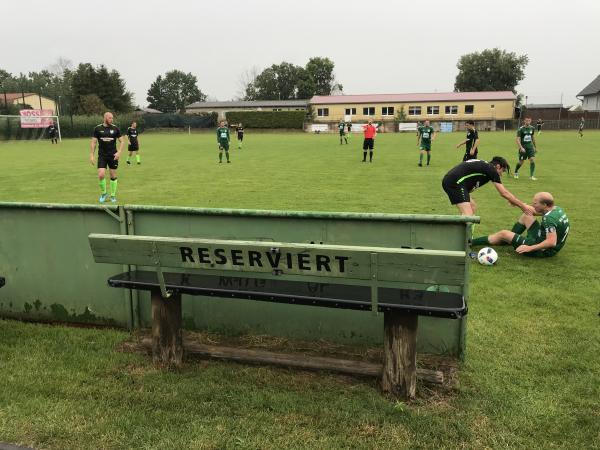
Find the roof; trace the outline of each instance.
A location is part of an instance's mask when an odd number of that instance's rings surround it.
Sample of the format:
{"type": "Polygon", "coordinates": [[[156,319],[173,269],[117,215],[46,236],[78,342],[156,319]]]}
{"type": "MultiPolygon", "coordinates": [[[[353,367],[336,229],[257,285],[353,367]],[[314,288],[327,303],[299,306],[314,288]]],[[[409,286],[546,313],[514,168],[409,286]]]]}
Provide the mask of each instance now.
{"type": "Polygon", "coordinates": [[[592,95],[598,94],[600,91],[600,75],[598,75],[595,79],[580,92],[577,96],[581,96],[592,95]]]}
{"type": "MultiPolygon", "coordinates": [[[[33,93],[6,93],[6,98],[8,102],[12,102],[15,100],[20,99],[24,96],[26,97],[36,95],[37,97],[37,94],[33,93]]],[[[0,101],[4,101],[4,93],[0,94],[0,101]]]]}
{"type": "Polygon", "coordinates": [[[270,108],[277,107],[307,107],[310,100],[270,100],[268,101],[236,101],[196,102],[186,106],[186,109],[191,108],[251,108],[266,107],[270,108]]]}
{"type": "Polygon", "coordinates": [[[516,100],[516,95],[511,91],[489,91],[487,92],[457,92],[435,93],[418,93],[396,94],[376,94],[354,95],[314,96],[310,101],[311,104],[336,104],[359,103],[383,103],[387,102],[392,103],[423,102],[457,101],[484,100],[516,100]]]}
{"type": "Polygon", "coordinates": [[[563,108],[563,104],[527,104],[529,105],[525,105],[526,109],[556,109],[563,108]]]}
{"type": "Polygon", "coordinates": [[[152,108],[147,107],[145,108],[139,108],[135,110],[137,111],[150,114],[162,114],[162,111],[157,110],[152,108]]]}

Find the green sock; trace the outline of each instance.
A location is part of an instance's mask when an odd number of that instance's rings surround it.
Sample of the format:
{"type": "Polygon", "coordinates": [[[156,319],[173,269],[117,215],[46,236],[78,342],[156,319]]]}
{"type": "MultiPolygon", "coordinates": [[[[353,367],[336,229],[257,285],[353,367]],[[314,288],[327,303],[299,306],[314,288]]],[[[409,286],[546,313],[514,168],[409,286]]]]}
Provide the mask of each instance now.
{"type": "Polygon", "coordinates": [[[430,163],[431,155],[429,154],[427,154],[427,165],[431,164],[430,163]]]}
{"type": "Polygon", "coordinates": [[[422,152],[419,156],[419,164],[422,164],[423,159],[423,155],[422,152]]]}
{"type": "Polygon", "coordinates": [[[101,194],[106,194],[106,179],[103,179],[99,180],[99,183],[101,194]]]}
{"type": "Polygon", "coordinates": [[[517,234],[520,235],[526,230],[526,226],[525,225],[518,222],[516,222],[513,226],[511,230],[512,232],[517,234]]]}
{"type": "Polygon", "coordinates": [[[116,196],[117,187],[118,183],[118,181],[116,178],[110,180],[110,188],[111,196],[114,197],[116,196]]]}
{"type": "Polygon", "coordinates": [[[136,154],[136,162],[139,163],[141,162],[141,158],[139,154],[136,154]]]}
{"type": "Polygon", "coordinates": [[[483,236],[481,237],[475,238],[472,240],[472,244],[473,246],[477,246],[490,245],[488,238],[488,236],[483,236]]]}
{"type": "Polygon", "coordinates": [[[226,158],[226,159],[229,163],[229,152],[227,151],[225,152],[226,158]]]}
{"type": "Polygon", "coordinates": [[[534,177],[535,167],[535,162],[531,162],[530,165],[530,176],[534,177]]]}

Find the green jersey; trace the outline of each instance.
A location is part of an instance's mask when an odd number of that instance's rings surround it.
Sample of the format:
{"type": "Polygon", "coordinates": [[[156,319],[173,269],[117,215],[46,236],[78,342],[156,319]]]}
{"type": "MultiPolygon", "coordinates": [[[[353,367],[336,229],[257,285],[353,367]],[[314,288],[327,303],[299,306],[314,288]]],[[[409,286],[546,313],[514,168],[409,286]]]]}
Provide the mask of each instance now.
{"type": "Polygon", "coordinates": [[[517,134],[519,138],[522,147],[528,150],[534,150],[534,145],[533,141],[535,128],[531,126],[523,126],[518,129],[517,134]]]}
{"type": "Polygon", "coordinates": [[[230,137],[229,130],[227,127],[220,127],[216,130],[217,136],[217,142],[221,143],[222,142],[228,142],[230,141],[230,137]]]}
{"type": "Polygon", "coordinates": [[[434,129],[430,126],[420,126],[418,129],[418,133],[421,139],[421,142],[425,144],[430,144],[434,131],[434,129]]]}
{"type": "Polygon", "coordinates": [[[555,205],[554,209],[547,213],[542,217],[541,224],[538,234],[538,242],[541,242],[545,240],[548,233],[555,232],[557,233],[557,245],[553,248],[544,250],[545,256],[550,256],[559,252],[565,244],[569,231],[569,220],[563,209],[555,205]]]}

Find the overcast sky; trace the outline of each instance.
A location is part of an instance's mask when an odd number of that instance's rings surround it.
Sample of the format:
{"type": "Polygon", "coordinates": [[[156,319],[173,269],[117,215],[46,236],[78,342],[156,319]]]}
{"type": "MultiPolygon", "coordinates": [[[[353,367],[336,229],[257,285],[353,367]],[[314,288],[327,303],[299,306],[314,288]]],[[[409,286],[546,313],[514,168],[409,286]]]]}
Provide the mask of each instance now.
{"type": "Polygon", "coordinates": [[[45,69],[61,57],[71,60],[75,65],[82,61],[105,65],[120,72],[138,105],[145,106],[147,89],[158,75],[175,68],[196,75],[200,89],[212,99],[229,100],[239,95],[241,74],[284,61],[303,66],[311,56],[328,57],[334,61],[336,78],[344,86],[344,94],[430,92],[452,91],[459,57],[466,53],[497,47],[529,56],[530,60],[524,81],[516,88],[528,97],[528,103],[560,103],[562,93],[566,106],[577,103],[575,95],[600,73],[600,0],[542,1],[435,0],[415,2],[380,0],[375,2],[312,0],[230,0],[225,2],[137,0],[109,0],[94,2],[78,0],[42,0],[16,1],[0,0],[0,27],[4,39],[1,49],[0,67],[14,74],[45,69]]]}

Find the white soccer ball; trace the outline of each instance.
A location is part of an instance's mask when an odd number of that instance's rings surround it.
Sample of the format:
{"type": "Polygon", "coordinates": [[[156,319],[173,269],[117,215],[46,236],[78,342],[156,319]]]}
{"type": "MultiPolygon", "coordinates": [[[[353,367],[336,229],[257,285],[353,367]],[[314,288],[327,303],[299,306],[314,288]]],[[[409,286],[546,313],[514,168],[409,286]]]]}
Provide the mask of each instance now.
{"type": "Polygon", "coordinates": [[[492,248],[488,247],[483,247],[478,253],[477,258],[480,264],[485,265],[494,265],[498,259],[498,255],[496,251],[492,248]]]}

